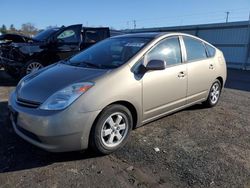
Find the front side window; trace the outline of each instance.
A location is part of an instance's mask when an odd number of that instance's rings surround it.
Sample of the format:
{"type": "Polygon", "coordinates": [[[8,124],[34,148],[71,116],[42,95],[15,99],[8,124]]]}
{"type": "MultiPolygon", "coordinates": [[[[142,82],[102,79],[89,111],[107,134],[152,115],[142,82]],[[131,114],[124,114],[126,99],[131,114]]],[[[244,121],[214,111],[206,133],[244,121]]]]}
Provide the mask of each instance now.
{"type": "Polygon", "coordinates": [[[184,36],[183,39],[185,44],[187,55],[187,61],[191,61],[200,60],[206,58],[207,58],[206,51],[204,47],[203,42],[196,39],[190,37],[184,36]]]}
{"type": "Polygon", "coordinates": [[[94,45],[73,57],[69,60],[68,64],[72,65],[73,66],[92,67],[99,68],[116,68],[124,64],[125,63],[136,54],[152,39],[148,38],[125,37],[120,37],[122,38],[112,38],[104,40],[94,45]]]}
{"type": "Polygon", "coordinates": [[[72,42],[79,42],[79,35],[72,29],[68,29],[62,32],[62,33],[57,36],[57,40],[60,42],[67,42],[65,43],[69,42],[67,43],[72,42]]]}
{"type": "Polygon", "coordinates": [[[151,60],[160,60],[165,61],[167,65],[173,65],[181,63],[182,59],[181,56],[181,52],[180,45],[178,37],[171,37],[173,38],[169,38],[162,41],[158,44],[147,54],[146,59],[148,63],[151,60]]]}

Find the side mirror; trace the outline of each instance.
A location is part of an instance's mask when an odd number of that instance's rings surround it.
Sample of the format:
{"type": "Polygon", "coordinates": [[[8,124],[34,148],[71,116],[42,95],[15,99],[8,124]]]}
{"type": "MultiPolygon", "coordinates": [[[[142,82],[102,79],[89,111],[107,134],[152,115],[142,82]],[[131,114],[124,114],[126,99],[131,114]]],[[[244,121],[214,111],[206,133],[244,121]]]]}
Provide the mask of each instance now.
{"type": "Polygon", "coordinates": [[[161,60],[151,60],[147,63],[146,68],[148,70],[164,70],[166,67],[166,62],[161,60]]]}

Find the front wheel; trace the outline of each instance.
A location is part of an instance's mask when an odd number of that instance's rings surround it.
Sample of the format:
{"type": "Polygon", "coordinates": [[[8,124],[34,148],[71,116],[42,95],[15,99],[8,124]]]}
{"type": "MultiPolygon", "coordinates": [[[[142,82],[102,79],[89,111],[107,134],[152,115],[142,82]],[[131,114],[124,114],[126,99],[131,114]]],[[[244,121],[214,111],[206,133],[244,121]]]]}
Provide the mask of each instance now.
{"type": "Polygon", "coordinates": [[[21,77],[22,77],[28,74],[33,73],[44,67],[44,65],[40,62],[36,60],[31,60],[27,62],[22,69],[21,73],[21,77]]]}
{"type": "Polygon", "coordinates": [[[212,107],[216,105],[218,103],[221,93],[222,86],[221,85],[220,81],[216,79],[214,83],[212,85],[210,89],[210,91],[207,99],[204,103],[204,105],[208,107],[212,107]]]}
{"type": "Polygon", "coordinates": [[[17,71],[13,69],[5,68],[6,73],[12,77],[12,78],[17,79],[18,79],[20,75],[19,75],[17,71]]]}
{"type": "Polygon", "coordinates": [[[92,149],[101,154],[109,154],[124,146],[127,140],[129,135],[132,128],[132,122],[133,124],[131,112],[125,107],[121,105],[115,104],[116,105],[111,105],[105,108],[101,113],[92,128],[90,138],[90,145],[92,149]]]}

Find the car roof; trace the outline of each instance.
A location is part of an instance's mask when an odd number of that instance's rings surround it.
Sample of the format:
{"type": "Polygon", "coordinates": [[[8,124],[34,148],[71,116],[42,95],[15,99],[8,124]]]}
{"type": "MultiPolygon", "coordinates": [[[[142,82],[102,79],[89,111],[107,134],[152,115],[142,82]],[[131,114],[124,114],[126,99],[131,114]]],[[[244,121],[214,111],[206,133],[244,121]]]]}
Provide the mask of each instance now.
{"type": "Polygon", "coordinates": [[[141,38],[139,37],[144,38],[155,39],[163,36],[172,35],[186,36],[194,38],[212,46],[215,48],[217,48],[213,46],[213,45],[204,40],[200,38],[186,33],[174,32],[145,32],[141,33],[134,33],[124,34],[112,37],[110,38],[125,38],[130,37],[141,38]]]}
{"type": "Polygon", "coordinates": [[[167,32],[147,32],[143,33],[133,33],[120,35],[112,37],[113,38],[124,38],[128,37],[143,38],[156,38],[163,35],[168,34],[167,32]]]}

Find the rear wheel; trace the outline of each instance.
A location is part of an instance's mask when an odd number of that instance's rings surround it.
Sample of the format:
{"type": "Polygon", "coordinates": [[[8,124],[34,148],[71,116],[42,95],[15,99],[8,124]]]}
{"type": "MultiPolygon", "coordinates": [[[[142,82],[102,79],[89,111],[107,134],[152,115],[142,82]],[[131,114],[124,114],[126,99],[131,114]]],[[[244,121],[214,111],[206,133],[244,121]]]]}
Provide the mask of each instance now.
{"type": "Polygon", "coordinates": [[[109,106],[103,110],[92,128],[90,138],[90,145],[92,149],[101,154],[108,154],[113,152],[125,145],[132,127],[132,116],[130,111],[125,107],[121,105],[113,105],[109,106]]]}
{"type": "Polygon", "coordinates": [[[204,105],[208,107],[212,107],[216,105],[218,103],[221,93],[221,86],[222,88],[220,81],[216,79],[214,83],[212,85],[210,89],[210,91],[207,99],[204,103],[204,105]]]}

